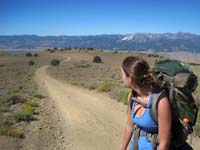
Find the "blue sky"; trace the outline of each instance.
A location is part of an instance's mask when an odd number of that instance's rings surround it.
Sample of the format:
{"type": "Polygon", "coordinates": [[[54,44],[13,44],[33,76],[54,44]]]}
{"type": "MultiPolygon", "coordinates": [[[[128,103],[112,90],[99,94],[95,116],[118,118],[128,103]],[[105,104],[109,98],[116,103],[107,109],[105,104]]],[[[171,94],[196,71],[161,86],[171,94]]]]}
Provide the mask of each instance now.
{"type": "Polygon", "coordinates": [[[0,0],[0,35],[17,35],[26,34],[49,35],[86,35],[109,34],[126,34],[140,32],[162,33],[169,32],[173,33],[180,32],[189,32],[197,34],[200,34],[200,1],[196,0],[130,0],[0,0]]]}

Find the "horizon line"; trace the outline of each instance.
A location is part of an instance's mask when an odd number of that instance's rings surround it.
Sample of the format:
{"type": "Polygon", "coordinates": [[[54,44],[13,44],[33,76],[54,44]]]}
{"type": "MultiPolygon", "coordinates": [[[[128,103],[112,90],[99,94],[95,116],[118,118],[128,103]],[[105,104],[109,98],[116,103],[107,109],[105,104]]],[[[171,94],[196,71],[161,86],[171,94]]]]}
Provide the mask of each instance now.
{"type": "Polygon", "coordinates": [[[50,35],[35,34],[0,34],[0,36],[38,36],[42,37],[51,36],[94,36],[109,35],[127,35],[142,34],[176,34],[180,33],[189,34],[200,35],[200,33],[184,32],[178,31],[180,32],[142,32],[126,33],[110,33],[94,34],[82,34],[76,35],[68,34],[52,35],[48,34],[50,35]]]}

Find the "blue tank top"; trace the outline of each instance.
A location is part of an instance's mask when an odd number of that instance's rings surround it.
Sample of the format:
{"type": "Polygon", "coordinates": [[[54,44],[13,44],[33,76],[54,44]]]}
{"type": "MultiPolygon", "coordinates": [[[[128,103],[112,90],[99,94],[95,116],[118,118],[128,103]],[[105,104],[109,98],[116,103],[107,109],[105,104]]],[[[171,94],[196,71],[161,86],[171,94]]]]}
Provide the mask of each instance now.
{"type": "MultiPolygon", "coordinates": [[[[135,103],[133,103],[132,111],[131,116],[132,119],[134,123],[138,125],[141,129],[142,130],[143,130],[149,133],[156,133],[158,130],[158,126],[154,120],[153,119],[151,115],[150,108],[145,108],[144,112],[141,116],[137,117],[134,111],[134,107],[135,103]]],[[[152,145],[151,143],[146,136],[140,136],[138,140],[138,149],[141,150],[152,150],[152,145]]],[[[149,95],[147,106],[149,106],[151,103],[152,99],[152,95],[150,93],[150,97],[149,95]]],[[[133,150],[133,143],[134,145],[133,137],[132,137],[130,146],[130,150],[133,150]]]]}
{"type": "MultiPolygon", "coordinates": [[[[158,126],[157,124],[153,119],[151,115],[150,108],[145,108],[144,112],[141,116],[137,117],[134,111],[134,105],[135,105],[133,102],[132,116],[131,116],[134,123],[136,124],[143,130],[150,133],[154,133],[158,131],[158,126]]],[[[148,99],[147,106],[150,106],[152,100],[152,96],[151,93],[148,99]]]]}

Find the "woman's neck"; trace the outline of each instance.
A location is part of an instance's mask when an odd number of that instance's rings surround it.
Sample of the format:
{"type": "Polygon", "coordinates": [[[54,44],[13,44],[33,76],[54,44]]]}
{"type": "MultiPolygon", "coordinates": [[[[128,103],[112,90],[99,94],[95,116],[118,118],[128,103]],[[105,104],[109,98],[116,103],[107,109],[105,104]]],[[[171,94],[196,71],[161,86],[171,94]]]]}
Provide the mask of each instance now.
{"type": "Polygon", "coordinates": [[[150,95],[150,91],[148,89],[142,88],[141,88],[137,86],[138,87],[132,87],[132,88],[137,94],[139,96],[142,98],[144,98],[150,95]]]}

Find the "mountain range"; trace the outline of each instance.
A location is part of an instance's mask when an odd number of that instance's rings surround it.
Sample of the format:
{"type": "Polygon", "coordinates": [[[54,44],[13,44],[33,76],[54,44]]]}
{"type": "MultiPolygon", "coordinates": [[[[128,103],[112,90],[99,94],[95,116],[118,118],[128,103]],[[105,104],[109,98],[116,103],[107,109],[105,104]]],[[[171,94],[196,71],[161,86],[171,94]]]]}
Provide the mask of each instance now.
{"type": "Polygon", "coordinates": [[[75,47],[86,48],[90,47],[98,49],[113,50],[125,50],[157,52],[171,52],[182,51],[195,52],[200,53],[200,35],[189,33],[179,32],[177,33],[163,33],[159,34],[153,33],[140,33],[121,35],[123,34],[107,34],[99,35],[77,36],[69,36],[65,35],[59,36],[49,36],[27,35],[0,35],[0,49],[34,49],[38,48],[67,47],[75,47]]]}

